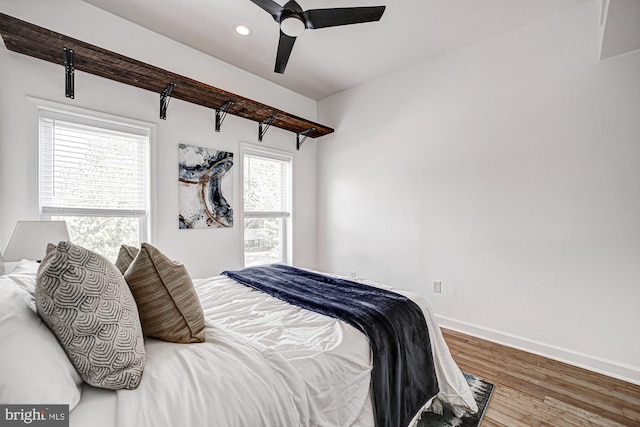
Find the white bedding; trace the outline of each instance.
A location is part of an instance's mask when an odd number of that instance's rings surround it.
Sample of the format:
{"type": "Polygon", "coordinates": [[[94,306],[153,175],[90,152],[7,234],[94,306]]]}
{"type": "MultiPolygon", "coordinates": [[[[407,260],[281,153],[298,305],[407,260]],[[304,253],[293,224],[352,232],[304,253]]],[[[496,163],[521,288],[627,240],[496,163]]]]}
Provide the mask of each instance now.
{"type": "MultiPolygon", "coordinates": [[[[146,338],[147,361],[140,386],[135,390],[106,391],[83,385],[81,402],[70,414],[70,427],[92,426],[105,427],[152,426],[183,426],[198,427],[292,426],[371,427],[375,425],[370,393],[371,353],[366,337],[354,328],[338,320],[293,306],[222,276],[193,281],[203,306],[206,322],[206,342],[201,344],[177,344],[146,338]]],[[[439,329],[426,302],[416,294],[395,290],[411,298],[422,308],[429,327],[440,392],[434,406],[444,401],[463,409],[477,410],[471,393],[460,371],[453,361],[439,329]]]]}

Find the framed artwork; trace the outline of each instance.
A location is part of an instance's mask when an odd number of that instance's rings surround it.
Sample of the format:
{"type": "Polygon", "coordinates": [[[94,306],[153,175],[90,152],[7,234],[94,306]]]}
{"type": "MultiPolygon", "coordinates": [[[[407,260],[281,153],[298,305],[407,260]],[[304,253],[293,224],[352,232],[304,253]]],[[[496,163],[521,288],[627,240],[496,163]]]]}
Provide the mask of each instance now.
{"type": "Polygon", "coordinates": [[[212,228],[233,227],[232,193],[232,181],[233,153],[212,149],[183,144],[179,144],[179,229],[212,228]]]}

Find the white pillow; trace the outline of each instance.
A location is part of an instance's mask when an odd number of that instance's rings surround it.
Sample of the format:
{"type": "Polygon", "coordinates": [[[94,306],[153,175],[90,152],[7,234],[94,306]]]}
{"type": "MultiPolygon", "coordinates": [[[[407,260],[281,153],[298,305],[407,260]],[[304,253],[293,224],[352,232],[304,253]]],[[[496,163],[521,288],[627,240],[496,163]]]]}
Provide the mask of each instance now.
{"type": "Polygon", "coordinates": [[[78,404],[81,392],[80,387],[82,379],[68,358],[64,350],[48,327],[42,321],[36,311],[34,297],[20,286],[5,276],[0,276],[0,342],[2,346],[0,353],[0,401],[4,404],[22,404],[27,403],[50,404],[68,404],[70,411],[78,404]]]}
{"type": "Polygon", "coordinates": [[[35,295],[36,276],[39,265],[38,261],[22,260],[17,265],[7,276],[32,295],[35,295]]]}

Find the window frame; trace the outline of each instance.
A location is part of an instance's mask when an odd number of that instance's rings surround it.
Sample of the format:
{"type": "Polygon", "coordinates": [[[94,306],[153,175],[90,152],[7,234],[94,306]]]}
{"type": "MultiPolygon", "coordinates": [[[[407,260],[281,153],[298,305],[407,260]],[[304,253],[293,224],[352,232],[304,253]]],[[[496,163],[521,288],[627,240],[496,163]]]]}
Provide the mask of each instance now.
{"type": "Polygon", "coordinates": [[[139,242],[150,242],[156,233],[156,175],[156,152],[157,124],[130,118],[96,111],[32,97],[27,97],[32,109],[32,124],[33,156],[36,160],[36,166],[32,175],[33,184],[32,199],[33,211],[38,213],[34,215],[42,220],[50,220],[55,216],[82,216],[139,218],[141,224],[139,242]],[[75,123],[94,126],[117,131],[123,131],[146,136],[147,140],[146,156],[147,168],[145,178],[147,183],[146,196],[146,210],[143,214],[140,210],[96,209],[90,208],[47,208],[43,210],[42,204],[41,181],[41,166],[40,119],[43,110],[46,116],[51,116],[75,123]]]}
{"type": "Polygon", "coordinates": [[[241,231],[241,245],[242,265],[246,268],[245,235],[245,219],[251,218],[262,219],[282,219],[283,223],[281,241],[282,246],[280,252],[280,263],[291,265],[293,260],[293,223],[294,199],[293,201],[294,187],[293,173],[294,167],[294,154],[287,152],[246,143],[242,143],[240,148],[241,166],[240,174],[241,192],[241,214],[240,223],[242,224],[241,231]],[[245,157],[247,155],[285,162],[288,168],[287,172],[289,181],[286,190],[286,199],[287,209],[284,211],[246,211],[244,201],[245,190],[244,171],[245,157]]]}

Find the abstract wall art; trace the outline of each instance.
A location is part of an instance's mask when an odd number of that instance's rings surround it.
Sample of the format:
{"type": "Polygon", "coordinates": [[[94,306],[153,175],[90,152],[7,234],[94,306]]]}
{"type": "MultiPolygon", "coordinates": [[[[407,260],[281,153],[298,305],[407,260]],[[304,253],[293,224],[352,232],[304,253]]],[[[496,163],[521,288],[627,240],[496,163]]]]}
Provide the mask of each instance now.
{"type": "Polygon", "coordinates": [[[233,227],[232,193],[232,181],[233,153],[183,144],[179,144],[179,229],[233,227]]]}

